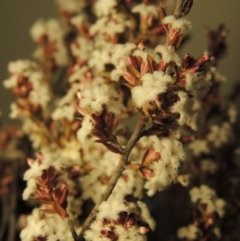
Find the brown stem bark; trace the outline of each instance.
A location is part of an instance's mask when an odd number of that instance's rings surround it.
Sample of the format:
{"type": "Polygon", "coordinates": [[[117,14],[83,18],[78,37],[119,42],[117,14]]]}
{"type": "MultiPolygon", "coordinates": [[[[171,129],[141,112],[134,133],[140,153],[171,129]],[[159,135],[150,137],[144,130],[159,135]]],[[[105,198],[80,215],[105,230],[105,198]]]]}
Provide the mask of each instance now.
{"type": "Polygon", "coordinates": [[[175,7],[174,16],[177,18],[179,18],[181,14],[182,7],[185,0],[177,0],[176,9],[175,7]]]}
{"type": "Polygon", "coordinates": [[[68,215],[66,218],[66,220],[69,226],[70,230],[72,234],[73,239],[76,241],[78,240],[78,237],[73,224],[70,218],[69,217],[68,215]]]}

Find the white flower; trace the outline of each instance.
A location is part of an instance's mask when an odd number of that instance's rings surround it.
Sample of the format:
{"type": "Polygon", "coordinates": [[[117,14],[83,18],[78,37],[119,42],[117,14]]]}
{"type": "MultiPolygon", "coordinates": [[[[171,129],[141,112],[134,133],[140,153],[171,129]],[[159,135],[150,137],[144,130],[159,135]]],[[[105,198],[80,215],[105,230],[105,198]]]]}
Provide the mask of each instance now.
{"type": "Polygon", "coordinates": [[[86,139],[86,137],[90,134],[93,129],[93,124],[89,115],[86,115],[82,123],[81,128],[78,130],[77,135],[77,139],[78,139],[80,143],[84,143],[86,139]]]}
{"type": "Polygon", "coordinates": [[[197,97],[201,97],[204,96],[208,92],[210,88],[212,83],[211,82],[212,77],[210,71],[209,74],[208,78],[204,75],[198,74],[200,73],[192,74],[186,74],[186,90],[187,90],[193,95],[197,97]]]}
{"type": "Polygon", "coordinates": [[[68,163],[67,165],[69,166],[78,165],[80,160],[81,160],[81,155],[79,150],[80,150],[82,146],[78,140],[74,139],[69,142],[65,143],[65,147],[63,149],[59,150],[61,156],[64,161],[65,159],[68,163]]]}
{"type": "Polygon", "coordinates": [[[200,166],[202,171],[211,173],[215,173],[218,167],[218,166],[213,160],[209,159],[203,159],[200,164],[202,165],[200,166]]]}
{"type": "Polygon", "coordinates": [[[10,108],[10,112],[9,117],[12,119],[14,119],[18,117],[21,112],[21,110],[19,109],[17,104],[15,103],[11,103],[10,108]]]}
{"type": "Polygon", "coordinates": [[[154,195],[157,191],[161,191],[167,186],[174,182],[178,181],[178,175],[179,177],[178,170],[179,168],[185,160],[185,153],[183,149],[182,144],[178,141],[173,139],[165,138],[160,139],[156,136],[152,136],[149,138],[152,142],[153,149],[160,153],[160,160],[154,161],[152,165],[153,176],[148,178],[144,186],[147,190],[147,194],[150,196],[154,195]]]}
{"type": "Polygon", "coordinates": [[[72,54],[78,59],[82,61],[87,61],[90,57],[91,54],[93,50],[93,41],[90,40],[80,36],[78,36],[75,43],[70,46],[72,54]]]}
{"type": "Polygon", "coordinates": [[[181,60],[179,56],[175,50],[173,46],[169,46],[159,45],[154,49],[155,53],[159,53],[160,54],[162,59],[164,62],[165,63],[170,63],[171,61],[175,62],[178,66],[181,66],[181,60]]]}
{"type": "Polygon", "coordinates": [[[163,24],[167,24],[171,26],[171,29],[173,29],[181,31],[183,33],[187,30],[192,28],[192,26],[191,22],[187,21],[185,18],[181,18],[177,19],[175,17],[171,15],[169,15],[164,18],[162,22],[163,24]]]}
{"type": "Polygon", "coordinates": [[[230,104],[230,106],[228,108],[227,112],[230,122],[231,124],[232,122],[232,124],[236,122],[238,115],[238,113],[235,105],[234,104],[230,104]]]}
{"type": "Polygon", "coordinates": [[[65,106],[60,106],[53,111],[52,115],[51,115],[53,120],[57,120],[65,118],[70,121],[73,121],[74,119],[74,115],[76,111],[76,108],[72,105],[63,105],[65,106]]]}
{"type": "Polygon", "coordinates": [[[154,5],[149,5],[149,4],[147,5],[143,3],[139,4],[133,7],[132,10],[133,13],[138,13],[145,18],[149,16],[152,16],[156,18],[158,17],[158,10],[156,6],[154,5]]]}
{"type": "Polygon", "coordinates": [[[98,17],[105,16],[109,15],[110,14],[115,12],[116,11],[115,8],[117,6],[118,2],[115,0],[97,0],[94,5],[94,10],[96,14],[98,17]]]}
{"type": "Polygon", "coordinates": [[[38,21],[34,23],[30,30],[30,34],[32,38],[34,41],[38,41],[40,38],[46,34],[46,28],[44,19],[39,19],[38,21]]]}
{"type": "Polygon", "coordinates": [[[213,232],[216,236],[218,240],[219,239],[221,238],[221,232],[219,228],[217,227],[216,226],[213,230],[213,232]]]}
{"type": "Polygon", "coordinates": [[[90,229],[86,231],[85,236],[86,241],[102,241],[113,240],[107,236],[110,234],[117,240],[122,241],[131,240],[146,241],[146,237],[145,234],[149,231],[149,227],[153,229],[155,228],[155,223],[151,217],[147,209],[146,205],[138,201],[138,205],[137,205],[133,203],[122,201],[115,201],[109,202],[103,202],[99,207],[99,211],[96,220],[90,225],[90,229]],[[142,220],[142,224],[140,226],[138,225],[142,220]],[[106,223],[106,220],[110,222],[106,223]],[[111,231],[114,230],[114,232],[111,231]]]}
{"type": "Polygon", "coordinates": [[[116,92],[112,91],[109,87],[102,85],[104,86],[98,86],[90,88],[84,89],[81,93],[81,97],[79,106],[87,111],[87,112],[92,113],[100,113],[102,112],[104,107],[110,112],[112,112],[118,114],[125,110],[125,107],[120,103],[119,98],[119,97],[116,92]]]}
{"type": "Polygon", "coordinates": [[[123,60],[131,54],[133,50],[137,48],[137,46],[135,44],[131,43],[127,43],[125,44],[119,44],[115,45],[112,57],[112,63],[116,65],[120,62],[119,61],[123,60]]]}
{"type": "Polygon", "coordinates": [[[194,203],[201,199],[211,199],[216,196],[216,195],[215,191],[210,188],[206,185],[201,185],[199,188],[195,187],[190,190],[191,201],[194,203]]]}
{"type": "Polygon", "coordinates": [[[184,174],[182,175],[178,175],[177,179],[179,183],[183,186],[188,186],[189,182],[190,176],[189,174],[184,174]]]}
{"type": "Polygon", "coordinates": [[[178,238],[182,239],[187,238],[189,240],[193,240],[197,239],[197,237],[200,232],[200,231],[195,225],[191,224],[186,227],[183,227],[179,229],[178,230],[177,234],[178,238]]]}
{"type": "Polygon", "coordinates": [[[140,201],[137,202],[137,203],[141,210],[141,215],[143,218],[149,225],[152,230],[154,230],[156,226],[156,224],[154,220],[152,218],[146,204],[140,201]]]}
{"type": "Polygon", "coordinates": [[[97,87],[86,89],[81,92],[81,98],[79,106],[84,109],[85,109],[90,112],[95,112],[100,113],[103,109],[103,105],[107,104],[109,102],[110,98],[109,93],[107,88],[103,86],[104,87],[97,87]]]}
{"type": "Polygon", "coordinates": [[[215,203],[215,209],[219,216],[222,217],[224,216],[225,211],[224,209],[226,205],[226,203],[222,198],[221,200],[220,198],[216,200],[215,203]]]}
{"type": "Polygon", "coordinates": [[[81,26],[87,18],[87,14],[83,13],[82,13],[80,14],[79,14],[71,18],[70,22],[77,27],[81,26]]]}
{"type": "Polygon", "coordinates": [[[193,107],[193,98],[190,98],[187,93],[182,91],[179,91],[177,92],[179,99],[171,108],[173,113],[179,113],[180,115],[180,117],[178,119],[179,124],[182,125],[186,125],[190,126],[193,130],[196,130],[197,126],[196,125],[196,115],[194,115],[192,107],[193,107]]]}
{"type": "Polygon", "coordinates": [[[136,171],[132,170],[126,170],[122,173],[124,174],[119,179],[109,199],[112,200],[119,200],[124,199],[127,195],[131,195],[134,197],[138,198],[142,198],[143,194],[143,180],[136,171]]]}
{"type": "Polygon", "coordinates": [[[218,148],[224,144],[227,143],[231,142],[233,140],[233,136],[232,129],[230,124],[226,122],[225,122],[221,124],[223,125],[213,125],[210,127],[210,131],[208,135],[207,136],[207,140],[217,148],[218,148]]]}
{"type": "MultiPolygon", "coordinates": [[[[41,37],[46,36],[48,39],[48,41],[54,44],[57,50],[52,52],[54,53],[51,53],[55,60],[58,65],[62,66],[66,65],[68,61],[68,57],[66,48],[64,42],[64,37],[65,33],[59,21],[55,19],[50,19],[46,21],[42,19],[40,19],[33,25],[30,31],[31,37],[32,35],[33,40],[38,41],[41,37]]],[[[38,48],[36,52],[35,51],[35,55],[37,58],[44,59],[45,57],[45,52],[43,48],[38,48]]]]}
{"type": "Polygon", "coordinates": [[[50,91],[47,84],[44,81],[44,76],[40,71],[36,71],[32,73],[31,74],[29,77],[30,82],[31,81],[33,88],[34,89],[30,92],[29,97],[30,102],[34,104],[40,104],[43,108],[46,107],[49,102],[51,98],[50,93],[50,91]]]}
{"type": "Polygon", "coordinates": [[[20,235],[21,239],[27,241],[31,241],[39,238],[40,237],[42,238],[47,237],[47,240],[55,241],[57,240],[62,241],[66,240],[73,241],[73,238],[66,220],[61,218],[59,215],[52,214],[46,215],[39,209],[37,208],[33,210],[32,214],[28,216],[27,221],[27,226],[21,231],[20,235]]]}
{"type": "Polygon", "coordinates": [[[109,63],[110,63],[111,59],[111,54],[108,50],[108,49],[96,49],[92,52],[91,57],[88,62],[88,63],[91,68],[95,69],[96,72],[99,73],[105,70],[105,65],[109,63]]]}
{"type": "Polygon", "coordinates": [[[194,141],[189,144],[188,146],[192,152],[193,152],[194,156],[198,156],[202,153],[205,153],[206,154],[210,152],[210,150],[208,146],[208,142],[204,139],[205,140],[198,139],[194,141]]]}
{"type": "Polygon", "coordinates": [[[154,71],[152,74],[150,73],[145,74],[141,77],[142,85],[140,86],[133,87],[131,91],[132,91],[132,97],[135,104],[139,107],[141,107],[148,102],[153,101],[155,101],[158,95],[164,93],[167,89],[168,85],[174,83],[174,79],[171,76],[167,75],[160,71],[154,71]]]}
{"type": "Polygon", "coordinates": [[[126,27],[128,27],[130,24],[131,23],[127,20],[125,15],[120,13],[116,13],[108,17],[104,16],[100,18],[91,26],[89,31],[92,35],[99,34],[111,36],[114,36],[115,34],[119,34],[124,32],[126,27]]]}
{"type": "Polygon", "coordinates": [[[221,217],[223,217],[225,210],[224,210],[226,203],[223,199],[218,198],[215,191],[207,186],[208,185],[201,185],[199,188],[195,187],[190,190],[190,193],[191,201],[194,203],[198,201],[202,204],[206,204],[206,212],[211,213],[216,212],[221,217]]]}
{"type": "Polygon", "coordinates": [[[17,76],[14,75],[10,77],[10,78],[3,81],[3,84],[5,88],[10,89],[16,87],[18,83],[18,79],[17,76]]]}
{"type": "Polygon", "coordinates": [[[37,65],[33,62],[29,60],[16,60],[18,61],[10,62],[8,65],[8,71],[12,74],[20,75],[29,76],[27,75],[28,71],[28,70],[35,69],[37,65]]]}

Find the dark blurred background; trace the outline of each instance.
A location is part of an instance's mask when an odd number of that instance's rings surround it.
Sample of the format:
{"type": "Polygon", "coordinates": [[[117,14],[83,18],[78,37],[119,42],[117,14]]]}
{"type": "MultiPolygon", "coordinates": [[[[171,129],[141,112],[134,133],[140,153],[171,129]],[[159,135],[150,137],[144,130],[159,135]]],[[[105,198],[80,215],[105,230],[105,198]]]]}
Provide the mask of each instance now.
{"type": "MultiPolygon", "coordinates": [[[[55,8],[54,0],[0,0],[0,7],[1,11],[0,18],[0,81],[0,109],[3,114],[3,120],[5,124],[12,122],[8,117],[9,109],[9,105],[13,99],[11,93],[2,86],[2,81],[8,77],[7,70],[7,66],[10,61],[14,61],[18,59],[27,59],[31,58],[35,45],[31,40],[29,34],[29,30],[32,24],[39,18],[44,18],[57,17],[57,12],[55,8]]],[[[203,31],[204,27],[207,26],[212,29],[216,29],[220,23],[224,23],[229,31],[229,36],[227,40],[228,48],[226,56],[220,63],[219,68],[220,72],[225,75],[228,79],[223,88],[224,92],[228,92],[233,84],[240,79],[240,33],[239,0],[224,1],[222,0],[195,0],[192,11],[188,16],[188,19],[192,21],[193,27],[192,38],[190,42],[183,47],[183,53],[187,52],[196,57],[202,54],[205,49],[206,51],[206,43],[203,31]]]]}

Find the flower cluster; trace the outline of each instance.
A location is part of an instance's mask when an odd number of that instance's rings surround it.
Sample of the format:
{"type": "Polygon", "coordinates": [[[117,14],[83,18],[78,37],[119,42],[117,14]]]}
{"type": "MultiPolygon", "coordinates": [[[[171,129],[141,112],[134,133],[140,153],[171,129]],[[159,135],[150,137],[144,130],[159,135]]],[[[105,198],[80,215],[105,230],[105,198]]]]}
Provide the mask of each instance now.
{"type": "Polygon", "coordinates": [[[25,116],[30,116],[32,112],[35,114],[43,111],[50,100],[50,95],[49,88],[47,84],[44,79],[45,77],[41,70],[40,66],[33,62],[28,60],[17,60],[19,61],[9,63],[8,70],[10,74],[10,78],[4,81],[4,86],[7,88],[12,90],[14,94],[18,97],[17,103],[11,104],[11,112],[10,116],[13,118],[25,116]]]}
{"type": "Polygon", "coordinates": [[[137,170],[141,176],[145,178],[146,182],[144,186],[147,190],[148,195],[152,196],[158,191],[164,190],[163,189],[172,183],[179,181],[182,185],[187,186],[188,184],[189,175],[183,172],[184,168],[186,173],[185,154],[182,145],[179,141],[173,139],[165,138],[160,139],[156,136],[151,136],[148,141],[147,138],[143,138],[140,143],[144,145],[147,141],[150,146],[145,152],[143,156],[140,164],[132,162],[128,167],[131,169],[137,170]]]}
{"type": "Polygon", "coordinates": [[[147,208],[145,204],[141,202],[138,202],[137,205],[133,203],[116,201],[110,202],[104,202],[99,206],[99,210],[97,214],[96,219],[91,225],[85,236],[87,240],[130,240],[134,239],[141,240],[146,240],[146,233],[155,228],[155,223],[151,217],[147,208]]]}
{"type": "MultiPolygon", "coordinates": [[[[236,110],[234,106],[234,95],[230,98],[232,103],[222,105],[223,98],[219,95],[219,87],[224,78],[215,68],[224,42],[226,32],[223,26],[216,31],[207,31],[209,47],[200,57],[194,57],[188,53],[181,55],[178,51],[192,26],[190,21],[185,18],[193,4],[192,0],[178,0],[174,14],[170,14],[173,1],[141,0],[56,0],[61,19],[38,20],[30,30],[31,36],[38,46],[34,54],[38,63],[27,60],[19,60],[8,65],[10,77],[2,83],[5,87],[12,90],[18,99],[11,106],[11,117],[22,119],[21,137],[26,133],[32,146],[26,146],[29,168],[25,170],[24,179],[27,183],[23,195],[24,200],[32,199],[26,226],[20,233],[23,241],[59,241],[66,240],[83,241],[95,241],[147,240],[147,233],[154,231],[156,225],[147,207],[143,202],[145,193],[149,196],[164,197],[163,200],[175,200],[175,188],[181,190],[179,185],[171,185],[178,182],[185,187],[191,182],[190,198],[192,202],[193,222],[178,230],[178,238],[184,240],[218,240],[221,235],[220,229],[230,230],[234,225],[225,218],[238,220],[238,215],[234,216],[239,205],[237,193],[239,182],[239,166],[238,147],[234,140],[234,126],[237,120],[236,110]],[[38,152],[36,160],[32,157],[34,152],[38,152]],[[218,182],[223,188],[219,188],[218,182]]],[[[0,178],[0,193],[10,193],[10,184],[15,183],[9,163],[5,161],[10,155],[5,155],[0,157],[4,159],[4,176],[0,178]]],[[[9,134],[0,131],[1,150],[11,150],[8,144],[9,134]]],[[[183,200],[187,205],[187,197],[178,196],[177,203],[183,200]]],[[[180,208],[178,216],[184,218],[185,208],[180,208]]],[[[171,202],[166,202],[160,207],[164,209],[171,202]]],[[[159,226],[155,232],[165,229],[159,226]]],[[[12,136],[20,134],[13,131],[12,136]]]]}
{"type": "Polygon", "coordinates": [[[195,187],[190,190],[190,195],[192,203],[196,203],[197,207],[197,210],[194,222],[194,224],[191,224],[186,227],[183,227],[178,230],[178,237],[181,239],[187,238],[189,240],[198,240],[203,238],[214,237],[215,240],[221,238],[221,233],[219,228],[216,222],[219,217],[222,218],[224,215],[225,211],[224,209],[226,205],[225,201],[222,199],[217,197],[215,191],[205,185],[201,185],[199,188],[195,187]],[[215,215],[217,213],[218,217],[215,215]]]}
{"type": "Polygon", "coordinates": [[[66,48],[64,42],[64,32],[60,24],[61,23],[54,19],[47,20],[49,21],[45,21],[42,19],[40,19],[33,25],[30,31],[31,36],[33,40],[39,44],[39,46],[35,52],[34,51],[34,56],[42,62],[46,64],[49,68],[53,68],[57,66],[63,66],[67,65],[68,61],[67,49],[66,48]]]}
{"type": "Polygon", "coordinates": [[[66,221],[59,216],[58,215],[54,215],[46,214],[37,208],[36,208],[32,211],[32,215],[27,217],[27,227],[22,231],[20,236],[22,240],[30,241],[35,240],[39,241],[52,240],[74,240],[72,236],[66,221]]]}

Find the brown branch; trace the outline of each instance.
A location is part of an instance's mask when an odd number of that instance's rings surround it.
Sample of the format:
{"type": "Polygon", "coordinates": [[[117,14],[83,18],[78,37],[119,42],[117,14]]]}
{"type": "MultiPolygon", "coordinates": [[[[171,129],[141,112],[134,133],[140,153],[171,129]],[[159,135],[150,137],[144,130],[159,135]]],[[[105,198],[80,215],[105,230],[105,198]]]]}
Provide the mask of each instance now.
{"type": "Polygon", "coordinates": [[[68,215],[66,218],[65,218],[69,226],[70,230],[72,234],[73,239],[76,241],[78,240],[78,237],[73,224],[70,218],[69,217],[68,215]]]}
{"type": "Polygon", "coordinates": [[[125,166],[128,162],[128,158],[130,154],[132,149],[141,136],[141,134],[145,127],[145,124],[141,117],[140,117],[130,139],[129,140],[125,148],[124,149],[120,159],[118,165],[114,171],[112,176],[111,177],[107,187],[104,193],[97,204],[95,206],[90,214],[86,220],[84,224],[78,239],[80,241],[84,241],[84,236],[83,238],[84,233],[90,225],[97,213],[99,207],[102,202],[107,200],[108,199],[117,183],[118,179],[120,178],[122,174],[125,169],[125,166]]]}
{"type": "Polygon", "coordinates": [[[178,18],[181,16],[182,7],[185,0],[177,0],[176,9],[175,7],[174,15],[177,19],[178,18]]]}

